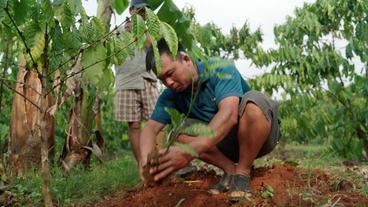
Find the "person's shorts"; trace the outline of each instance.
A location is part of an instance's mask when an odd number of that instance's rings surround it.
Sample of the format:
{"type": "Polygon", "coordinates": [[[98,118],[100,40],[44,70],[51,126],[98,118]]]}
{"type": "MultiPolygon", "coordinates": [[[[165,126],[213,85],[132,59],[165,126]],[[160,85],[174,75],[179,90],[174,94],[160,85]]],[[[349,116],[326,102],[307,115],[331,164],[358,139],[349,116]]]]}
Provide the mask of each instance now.
{"type": "MultiPolygon", "coordinates": [[[[260,92],[256,91],[249,91],[244,94],[241,100],[239,107],[238,117],[240,118],[244,113],[245,107],[248,102],[252,102],[260,108],[267,119],[271,124],[271,129],[269,134],[266,140],[258,154],[257,157],[258,158],[267,154],[271,152],[274,148],[278,142],[281,136],[280,129],[280,123],[278,117],[278,103],[270,99],[260,92]]],[[[237,136],[238,126],[235,126],[225,138],[220,142],[217,145],[218,148],[223,154],[234,162],[239,162],[239,145],[237,136]]]]}
{"type": "MultiPolygon", "coordinates": [[[[260,108],[267,119],[271,124],[271,130],[266,140],[258,154],[257,157],[258,158],[267,154],[272,151],[280,139],[281,135],[279,127],[278,112],[278,103],[265,96],[265,95],[257,91],[249,91],[242,96],[241,102],[239,106],[238,119],[243,115],[247,102],[251,102],[255,104],[260,108]]],[[[219,150],[227,157],[236,163],[239,161],[239,145],[237,136],[238,128],[237,124],[229,133],[225,138],[216,145],[219,150]]],[[[201,122],[200,120],[188,119],[183,128],[197,122],[201,122]]]]}
{"type": "Polygon", "coordinates": [[[156,82],[151,81],[144,79],[145,85],[145,89],[141,90],[136,89],[124,90],[118,90],[116,93],[114,102],[115,104],[115,120],[120,121],[135,122],[137,121],[148,120],[154,109],[159,93],[156,82]]]}

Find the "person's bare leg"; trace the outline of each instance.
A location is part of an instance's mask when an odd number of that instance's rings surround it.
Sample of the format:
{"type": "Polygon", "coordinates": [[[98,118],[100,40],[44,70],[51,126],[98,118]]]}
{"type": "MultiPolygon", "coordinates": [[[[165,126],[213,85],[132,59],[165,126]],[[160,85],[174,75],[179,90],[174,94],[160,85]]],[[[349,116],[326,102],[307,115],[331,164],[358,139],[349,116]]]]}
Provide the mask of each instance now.
{"type": "Polygon", "coordinates": [[[251,102],[248,102],[246,106],[243,114],[239,121],[238,137],[239,145],[239,162],[235,170],[235,174],[246,175],[250,175],[252,165],[269,134],[271,129],[271,124],[258,106],[251,102]]]}
{"type": "Polygon", "coordinates": [[[137,162],[139,162],[140,158],[139,142],[140,132],[141,126],[140,128],[141,123],[138,121],[136,122],[128,122],[128,130],[130,143],[133,151],[133,153],[137,162]]]}
{"type": "MultiPolygon", "coordinates": [[[[219,151],[217,147],[212,147],[211,149],[206,152],[199,155],[199,159],[205,162],[216,166],[220,168],[229,174],[234,174],[235,172],[235,166],[233,162],[229,159],[220,151],[219,151]]],[[[184,135],[182,135],[178,137],[178,141],[184,143],[189,144],[194,138],[189,137],[184,135]]]]}

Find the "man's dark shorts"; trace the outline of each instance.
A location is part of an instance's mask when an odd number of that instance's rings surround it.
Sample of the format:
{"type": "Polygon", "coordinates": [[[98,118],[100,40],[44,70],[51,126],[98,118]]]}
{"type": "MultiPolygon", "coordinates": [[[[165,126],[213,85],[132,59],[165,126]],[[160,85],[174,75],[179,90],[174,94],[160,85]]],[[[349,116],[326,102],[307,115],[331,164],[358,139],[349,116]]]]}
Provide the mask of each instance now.
{"type": "MultiPolygon", "coordinates": [[[[256,158],[258,158],[267,154],[272,151],[278,142],[281,136],[279,125],[278,114],[278,103],[265,96],[265,95],[257,91],[250,91],[245,93],[241,100],[239,107],[238,119],[244,114],[245,107],[248,102],[252,102],[260,108],[267,119],[271,124],[271,130],[266,140],[256,158]]],[[[217,148],[227,157],[236,163],[239,161],[239,146],[237,133],[238,129],[238,124],[230,132],[222,141],[217,144],[217,148]]],[[[191,120],[187,121],[192,123],[197,121],[191,120]]],[[[186,123],[185,125],[190,125],[190,123],[186,123]]]]}

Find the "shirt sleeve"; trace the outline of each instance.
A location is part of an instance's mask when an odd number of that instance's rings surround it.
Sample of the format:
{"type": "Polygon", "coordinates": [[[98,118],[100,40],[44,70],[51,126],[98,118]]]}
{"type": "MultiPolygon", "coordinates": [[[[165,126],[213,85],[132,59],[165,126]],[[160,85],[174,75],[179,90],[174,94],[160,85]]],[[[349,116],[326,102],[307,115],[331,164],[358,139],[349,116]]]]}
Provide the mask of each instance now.
{"type": "Polygon", "coordinates": [[[165,108],[175,108],[175,104],[173,100],[173,96],[171,92],[167,89],[164,90],[164,91],[159,97],[156,103],[155,108],[150,118],[150,119],[154,120],[163,124],[169,124],[171,123],[171,119],[170,115],[166,112],[165,108]]]}
{"type": "Polygon", "coordinates": [[[226,67],[220,68],[215,71],[219,74],[212,77],[212,78],[214,82],[214,89],[217,106],[220,102],[220,101],[227,97],[232,96],[242,97],[244,93],[242,86],[241,80],[241,76],[234,64],[232,64],[226,67]]]}

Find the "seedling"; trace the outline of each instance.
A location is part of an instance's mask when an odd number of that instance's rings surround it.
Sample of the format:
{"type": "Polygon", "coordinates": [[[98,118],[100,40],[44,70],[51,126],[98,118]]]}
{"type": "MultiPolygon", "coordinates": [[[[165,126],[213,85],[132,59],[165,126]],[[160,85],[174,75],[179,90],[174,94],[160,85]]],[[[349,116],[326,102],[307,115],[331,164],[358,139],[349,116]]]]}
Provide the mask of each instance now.
{"type": "Polygon", "coordinates": [[[267,198],[272,198],[274,195],[274,188],[273,190],[272,186],[268,185],[265,187],[265,191],[262,192],[261,197],[266,199],[267,198]]]}

